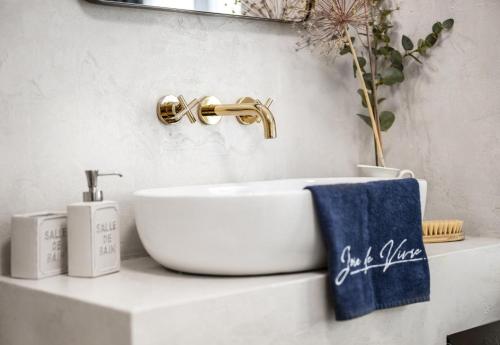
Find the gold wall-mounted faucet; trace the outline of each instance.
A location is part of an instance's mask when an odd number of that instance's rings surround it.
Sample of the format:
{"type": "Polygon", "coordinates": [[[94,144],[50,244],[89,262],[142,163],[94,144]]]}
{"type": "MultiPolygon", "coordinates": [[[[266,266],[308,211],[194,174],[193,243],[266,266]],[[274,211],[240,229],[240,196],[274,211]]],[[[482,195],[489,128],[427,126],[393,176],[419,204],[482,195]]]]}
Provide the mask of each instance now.
{"type": "Polygon", "coordinates": [[[219,122],[222,116],[235,116],[239,123],[246,125],[252,124],[256,122],[262,122],[264,131],[264,138],[269,139],[276,138],[276,125],[274,117],[269,108],[273,100],[268,99],[264,105],[258,100],[248,97],[244,97],[239,99],[236,104],[221,104],[219,100],[212,96],[204,97],[200,102],[200,106],[198,110],[198,117],[203,124],[215,124],[219,122]]]}
{"type": "Polygon", "coordinates": [[[222,116],[235,116],[239,124],[248,125],[258,122],[262,122],[264,133],[264,138],[269,139],[276,138],[276,125],[274,117],[269,108],[273,100],[268,99],[265,104],[256,99],[249,97],[244,97],[239,99],[236,104],[222,104],[216,97],[208,96],[201,99],[193,99],[191,102],[187,103],[182,95],[177,96],[169,95],[161,98],[157,104],[157,114],[158,118],[162,123],[167,125],[175,123],[179,121],[186,115],[191,123],[197,122],[192,110],[199,104],[198,113],[198,118],[203,124],[210,125],[216,124],[221,120],[222,116]]]}

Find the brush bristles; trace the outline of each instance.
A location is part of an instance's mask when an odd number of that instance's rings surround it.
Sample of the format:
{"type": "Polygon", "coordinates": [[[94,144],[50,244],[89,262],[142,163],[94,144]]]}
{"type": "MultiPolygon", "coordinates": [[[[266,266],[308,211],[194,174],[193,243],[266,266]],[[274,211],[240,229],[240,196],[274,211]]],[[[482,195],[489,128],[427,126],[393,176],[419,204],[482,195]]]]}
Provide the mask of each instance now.
{"type": "Polygon", "coordinates": [[[433,220],[431,221],[424,221],[422,229],[423,229],[424,242],[442,242],[462,240],[465,238],[462,231],[463,221],[459,220],[433,220]]]}

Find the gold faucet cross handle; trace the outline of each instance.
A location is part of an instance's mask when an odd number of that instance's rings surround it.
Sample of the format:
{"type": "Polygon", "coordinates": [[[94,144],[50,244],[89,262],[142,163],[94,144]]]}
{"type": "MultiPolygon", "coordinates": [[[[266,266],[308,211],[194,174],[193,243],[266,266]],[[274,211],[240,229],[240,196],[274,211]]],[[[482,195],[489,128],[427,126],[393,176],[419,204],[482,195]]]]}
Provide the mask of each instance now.
{"type": "Polygon", "coordinates": [[[185,99],[182,95],[178,95],[179,104],[173,104],[172,105],[172,112],[176,118],[182,118],[186,114],[188,118],[191,123],[195,123],[196,119],[194,115],[191,110],[194,107],[200,102],[199,100],[195,98],[191,102],[187,103],[185,99]],[[182,109],[178,114],[176,108],[180,103],[180,109],[182,109]]]}
{"type": "MultiPolygon", "coordinates": [[[[264,104],[265,107],[270,108],[271,104],[272,106],[273,100],[274,99],[268,98],[267,98],[266,102],[264,104]]],[[[260,102],[261,101],[257,99],[256,102],[259,104],[263,104],[260,102]]]]}
{"type": "MultiPolygon", "coordinates": [[[[260,105],[262,105],[269,109],[272,103],[273,103],[273,99],[269,98],[268,97],[266,101],[263,105],[262,102],[260,100],[256,99],[256,103],[260,105]]],[[[262,120],[258,117],[257,116],[256,122],[260,123],[261,121],[262,120]]]]}
{"type": "Polygon", "coordinates": [[[184,115],[186,115],[191,123],[197,122],[194,115],[191,110],[194,106],[195,107],[201,100],[195,99],[188,103],[187,103],[185,99],[181,94],[177,97],[172,95],[168,95],[161,98],[160,99],[157,104],[157,114],[158,118],[162,123],[167,124],[172,124],[177,122],[181,120],[184,115]]]}
{"type": "MultiPolygon", "coordinates": [[[[265,107],[266,107],[268,110],[271,105],[273,101],[271,98],[268,98],[265,103],[264,105],[260,100],[249,97],[242,97],[244,98],[240,98],[237,102],[239,104],[251,104],[256,106],[265,107]]],[[[248,125],[252,124],[256,122],[260,123],[262,119],[258,116],[254,115],[240,115],[236,117],[236,118],[239,123],[244,125],[248,125]]]]}

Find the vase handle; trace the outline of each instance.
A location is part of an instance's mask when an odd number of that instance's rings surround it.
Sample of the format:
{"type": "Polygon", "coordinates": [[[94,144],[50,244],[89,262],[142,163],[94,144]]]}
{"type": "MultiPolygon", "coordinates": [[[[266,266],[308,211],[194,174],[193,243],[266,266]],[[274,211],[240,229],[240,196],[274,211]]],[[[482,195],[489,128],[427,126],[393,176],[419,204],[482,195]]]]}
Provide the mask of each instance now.
{"type": "Polygon", "coordinates": [[[407,169],[404,169],[400,171],[398,175],[398,178],[408,177],[410,178],[414,178],[415,176],[415,175],[412,171],[407,169]]]}

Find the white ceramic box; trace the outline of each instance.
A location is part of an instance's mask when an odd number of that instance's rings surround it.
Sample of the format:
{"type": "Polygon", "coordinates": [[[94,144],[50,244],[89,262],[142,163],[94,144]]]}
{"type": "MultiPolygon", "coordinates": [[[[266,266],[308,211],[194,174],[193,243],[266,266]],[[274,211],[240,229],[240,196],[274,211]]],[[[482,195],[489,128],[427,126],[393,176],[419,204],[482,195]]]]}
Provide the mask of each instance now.
{"type": "Polygon", "coordinates": [[[12,216],[11,269],[11,275],[16,278],[37,279],[43,278],[60,274],[67,272],[67,218],[65,213],[61,212],[43,212],[39,213],[35,213],[16,215],[12,216]]]}
{"type": "Polygon", "coordinates": [[[112,201],[100,201],[96,202],[84,202],[68,205],[68,272],[70,276],[89,277],[95,277],[106,274],[119,271],[120,267],[120,244],[119,221],[119,211],[117,203],[112,201]]]}

